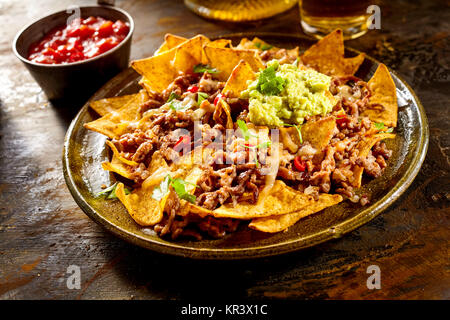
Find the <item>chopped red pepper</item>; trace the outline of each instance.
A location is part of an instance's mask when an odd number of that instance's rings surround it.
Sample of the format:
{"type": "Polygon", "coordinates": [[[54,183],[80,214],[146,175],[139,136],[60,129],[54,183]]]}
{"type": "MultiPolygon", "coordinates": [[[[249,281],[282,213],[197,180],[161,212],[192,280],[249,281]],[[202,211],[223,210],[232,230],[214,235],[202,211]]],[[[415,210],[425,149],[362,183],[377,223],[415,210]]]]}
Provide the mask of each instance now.
{"type": "Polygon", "coordinates": [[[179,151],[185,146],[190,144],[190,136],[188,135],[183,135],[185,136],[181,136],[180,138],[176,143],[173,148],[175,151],[179,151]]]}
{"type": "Polygon", "coordinates": [[[297,170],[301,172],[304,172],[306,168],[306,164],[303,160],[302,161],[300,156],[298,156],[294,158],[294,165],[297,170]]]}
{"type": "Polygon", "coordinates": [[[219,93],[214,100],[214,105],[216,106],[219,101],[219,100],[223,98],[223,95],[220,93],[219,93]]]}
{"type": "Polygon", "coordinates": [[[340,114],[336,116],[336,122],[338,125],[342,125],[344,123],[350,122],[350,119],[346,116],[348,115],[342,114],[340,114]]]}
{"type": "Polygon", "coordinates": [[[195,85],[194,85],[188,88],[189,93],[190,92],[193,93],[197,93],[199,89],[199,87],[195,85]]]}

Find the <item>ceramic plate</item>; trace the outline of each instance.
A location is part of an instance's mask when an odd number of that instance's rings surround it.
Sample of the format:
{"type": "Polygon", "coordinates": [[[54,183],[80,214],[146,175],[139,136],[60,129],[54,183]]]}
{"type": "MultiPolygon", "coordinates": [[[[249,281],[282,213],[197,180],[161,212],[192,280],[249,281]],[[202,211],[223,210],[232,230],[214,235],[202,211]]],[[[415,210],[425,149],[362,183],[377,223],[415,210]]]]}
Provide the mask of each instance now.
{"type": "MultiPolygon", "coordinates": [[[[84,129],[83,124],[98,118],[97,114],[89,108],[87,103],[82,108],[71,124],[66,135],[63,153],[63,165],[66,182],[75,200],[84,212],[95,221],[117,236],[139,246],[163,253],[201,259],[241,259],[276,255],[312,246],[330,239],[340,237],[374,218],[395,201],[409,186],[417,174],[426,155],[429,134],[427,121],[423,107],[412,89],[397,75],[391,71],[392,77],[396,85],[399,108],[398,126],[396,138],[386,141],[393,154],[382,177],[368,181],[364,184],[361,191],[370,195],[371,204],[363,207],[347,201],[301,220],[285,232],[269,234],[249,229],[243,222],[238,231],[218,240],[208,240],[196,241],[184,240],[173,242],[159,238],[150,228],[143,228],[135,223],[118,200],[108,200],[95,196],[101,189],[102,184],[111,185],[116,177],[101,168],[101,163],[108,160],[109,152],[105,145],[106,136],[84,129]]],[[[90,99],[92,100],[138,92],[139,87],[137,83],[140,76],[133,70],[129,68],[111,80],[90,99]]],[[[257,36],[270,43],[285,48],[299,46],[302,52],[315,42],[307,38],[276,34],[238,34],[224,36],[237,44],[241,38],[257,36]]],[[[356,75],[368,82],[380,62],[374,59],[367,57],[356,75]]],[[[347,49],[346,56],[353,56],[357,54],[356,50],[347,49]]]]}

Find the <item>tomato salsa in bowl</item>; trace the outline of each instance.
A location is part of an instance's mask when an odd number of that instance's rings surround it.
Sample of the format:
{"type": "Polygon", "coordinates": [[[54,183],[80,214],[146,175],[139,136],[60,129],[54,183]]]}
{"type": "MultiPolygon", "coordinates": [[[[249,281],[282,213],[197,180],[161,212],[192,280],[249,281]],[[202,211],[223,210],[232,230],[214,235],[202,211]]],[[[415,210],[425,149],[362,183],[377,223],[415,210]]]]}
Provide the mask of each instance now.
{"type": "Polygon", "coordinates": [[[74,19],[67,25],[58,27],[49,32],[43,39],[38,42],[31,45],[29,52],[28,59],[34,62],[48,64],[61,64],[85,60],[99,55],[113,48],[125,39],[130,30],[129,23],[118,20],[114,22],[100,17],[91,16],[85,19],[79,18],[74,19]]]}
{"type": "Polygon", "coordinates": [[[78,18],[72,13],[64,11],[57,12],[36,21],[27,26],[18,33],[13,43],[13,50],[16,55],[24,64],[50,100],[60,100],[81,101],[87,98],[102,85],[121,71],[128,68],[134,23],[130,15],[125,11],[115,7],[107,6],[80,7],[78,18]]]}

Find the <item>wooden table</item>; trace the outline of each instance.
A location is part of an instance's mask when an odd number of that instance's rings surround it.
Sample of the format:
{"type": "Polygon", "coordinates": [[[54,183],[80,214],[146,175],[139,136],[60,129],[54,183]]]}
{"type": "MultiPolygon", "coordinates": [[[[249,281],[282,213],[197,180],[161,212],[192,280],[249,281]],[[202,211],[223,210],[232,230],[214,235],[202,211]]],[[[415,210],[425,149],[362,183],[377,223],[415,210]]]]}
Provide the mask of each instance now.
{"type": "MultiPolygon", "coordinates": [[[[450,299],[449,254],[448,250],[449,222],[450,94],[449,90],[450,74],[450,12],[447,1],[401,1],[381,3],[381,30],[375,30],[347,45],[365,52],[387,64],[405,78],[418,94],[427,112],[431,133],[429,151],[421,171],[406,193],[385,212],[369,223],[344,237],[303,251],[282,256],[251,261],[207,262],[164,256],[130,245],[110,235],[88,218],[75,203],[66,187],[62,173],[61,154],[64,135],[74,114],[81,105],[58,107],[51,104],[23,66],[11,53],[11,43],[15,34],[23,25],[50,12],[64,9],[74,2],[50,0],[35,2],[4,0],[0,5],[0,119],[0,299],[170,299],[214,297],[220,298],[359,299],[450,299]],[[381,270],[381,290],[369,290],[366,285],[369,265],[378,265],[381,270]],[[81,268],[81,289],[67,289],[67,267],[74,264],[81,268]]],[[[204,20],[187,10],[181,1],[158,1],[128,0],[115,3],[135,17],[136,27],[132,50],[132,59],[148,56],[159,46],[165,33],[169,32],[189,37],[198,33],[213,36],[234,32],[255,30],[294,33],[301,33],[297,7],[267,21],[244,25],[235,25],[204,20]]],[[[93,4],[95,1],[76,1],[81,4],[93,4]]]]}

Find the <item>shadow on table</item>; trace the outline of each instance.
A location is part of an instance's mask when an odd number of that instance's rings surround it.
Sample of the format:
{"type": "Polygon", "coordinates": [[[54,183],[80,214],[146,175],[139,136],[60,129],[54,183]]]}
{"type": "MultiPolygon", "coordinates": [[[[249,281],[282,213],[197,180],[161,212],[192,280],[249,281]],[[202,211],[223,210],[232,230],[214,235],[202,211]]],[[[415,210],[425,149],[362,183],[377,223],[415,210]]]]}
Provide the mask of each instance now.
{"type": "Polygon", "coordinates": [[[335,277],[335,273],[341,266],[357,259],[356,255],[330,249],[334,241],[300,251],[267,258],[260,258],[251,260],[217,261],[194,260],[159,254],[135,247],[126,248],[126,252],[115,267],[115,272],[119,274],[129,283],[138,288],[145,288],[146,293],[142,296],[137,295],[136,298],[180,299],[198,299],[204,300],[222,298],[226,301],[245,298],[284,298],[282,293],[293,279],[305,281],[308,287],[298,288],[298,296],[306,298],[322,298],[323,292],[317,289],[324,289],[324,284],[335,277]],[[332,266],[334,271],[324,272],[324,265],[332,266]]]}

